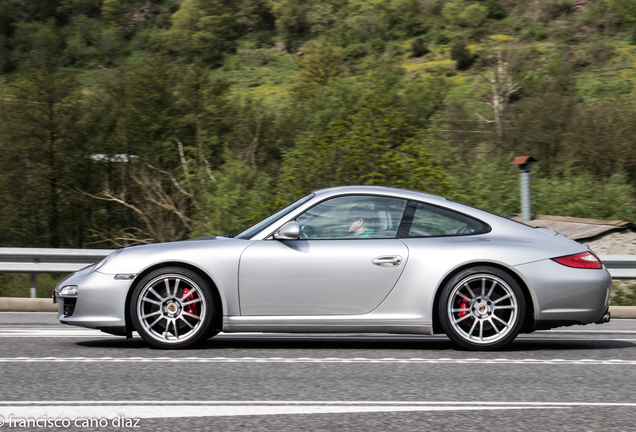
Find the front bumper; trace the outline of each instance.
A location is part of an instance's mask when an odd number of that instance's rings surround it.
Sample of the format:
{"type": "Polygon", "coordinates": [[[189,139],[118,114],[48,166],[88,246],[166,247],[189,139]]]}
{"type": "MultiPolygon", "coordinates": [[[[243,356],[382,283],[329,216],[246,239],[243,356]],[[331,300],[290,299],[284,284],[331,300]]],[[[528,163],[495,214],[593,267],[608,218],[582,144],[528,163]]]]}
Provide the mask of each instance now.
{"type": "Polygon", "coordinates": [[[94,267],[89,267],[73,274],[58,284],[53,293],[54,301],[58,303],[58,318],[62,323],[91,328],[126,327],[125,311],[126,297],[133,280],[121,280],[115,279],[115,275],[101,273],[97,271],[92,271],[94,267]],[[64,286],[78,286],[78,292],[76,296],[66,296],[59,294],[64,286]]]}

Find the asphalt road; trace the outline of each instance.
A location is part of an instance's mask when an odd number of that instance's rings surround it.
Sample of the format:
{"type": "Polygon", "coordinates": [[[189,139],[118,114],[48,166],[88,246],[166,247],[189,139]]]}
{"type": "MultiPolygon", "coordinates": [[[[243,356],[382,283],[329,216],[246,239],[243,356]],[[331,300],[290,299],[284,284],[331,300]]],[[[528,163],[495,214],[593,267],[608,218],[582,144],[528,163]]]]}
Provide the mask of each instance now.
{"type": "Polygon", "coordinates": [[[324,335],[220,334],[196,350],[166,351],[151,349],[140,339],[126,340],[94,331],[57,324],[54,313],[0,313],[0,418],[1,430],[295,431],[485,431],[563,431],[636,430],[636,320],[615,320],[608,324],[565,328],[522,335],[504,351],[480,353],[454,350],[446,337],[387,335],[324,335]]]}

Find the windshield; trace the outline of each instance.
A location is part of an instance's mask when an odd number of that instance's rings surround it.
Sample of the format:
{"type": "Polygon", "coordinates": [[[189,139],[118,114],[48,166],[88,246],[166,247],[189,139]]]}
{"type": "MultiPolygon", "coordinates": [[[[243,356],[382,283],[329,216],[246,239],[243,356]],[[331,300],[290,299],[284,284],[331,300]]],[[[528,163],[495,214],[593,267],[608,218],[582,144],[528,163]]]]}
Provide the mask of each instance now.
{"type": "Polygon", "coordinates": [[[304,197],[274,214],[270,216],[236,236],[236,238],[243,239],[249,239],[260,231],[267,226],[281,218],[290,213],[315,196],[313,193],[309,195],[304,197]]]}

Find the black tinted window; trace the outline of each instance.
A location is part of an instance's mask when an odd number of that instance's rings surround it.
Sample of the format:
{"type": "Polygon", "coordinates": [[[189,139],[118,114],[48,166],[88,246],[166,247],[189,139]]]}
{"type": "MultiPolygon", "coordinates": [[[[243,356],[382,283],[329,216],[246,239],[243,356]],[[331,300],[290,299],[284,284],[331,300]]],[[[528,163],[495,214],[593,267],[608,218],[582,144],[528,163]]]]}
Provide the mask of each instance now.
{"type": "Polygon", "coordinates": [[[414,211],[411,223],[406,232],[406,237],[422,237],[445,236],[476,234],[484,233],[490,230],[489,226],[477,220],[462,214],[446,209],[422,203],[417,203],[411,202],[408,207],[414,207],[414,211]]]}

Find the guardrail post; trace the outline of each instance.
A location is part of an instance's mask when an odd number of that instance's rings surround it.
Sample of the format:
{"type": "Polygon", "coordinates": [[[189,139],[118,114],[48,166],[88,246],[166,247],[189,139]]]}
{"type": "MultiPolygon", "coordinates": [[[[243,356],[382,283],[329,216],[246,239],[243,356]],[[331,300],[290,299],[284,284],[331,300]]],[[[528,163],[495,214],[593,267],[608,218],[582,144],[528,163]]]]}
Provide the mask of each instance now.
{"type": "Polygon", "coordinates": [[[33,298],[37,298],[36,274],[37,273],[30,273],[30,297],[33,298]]]}

